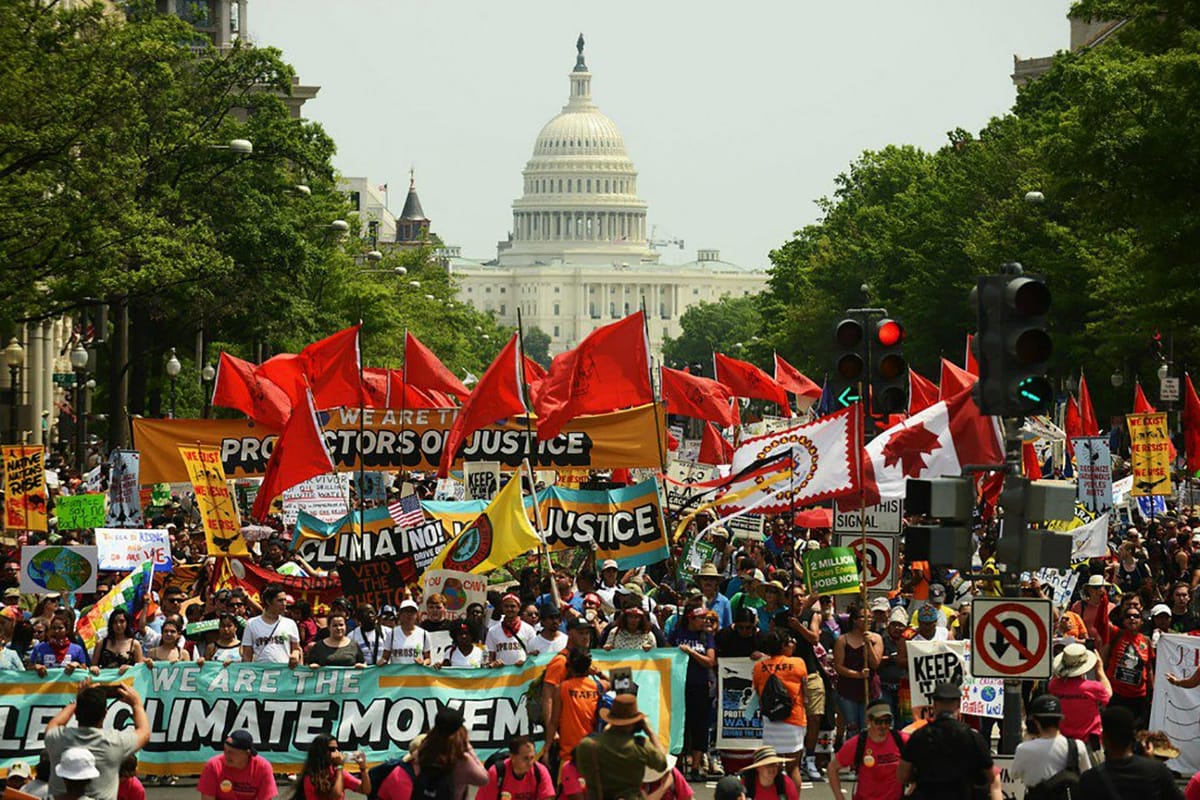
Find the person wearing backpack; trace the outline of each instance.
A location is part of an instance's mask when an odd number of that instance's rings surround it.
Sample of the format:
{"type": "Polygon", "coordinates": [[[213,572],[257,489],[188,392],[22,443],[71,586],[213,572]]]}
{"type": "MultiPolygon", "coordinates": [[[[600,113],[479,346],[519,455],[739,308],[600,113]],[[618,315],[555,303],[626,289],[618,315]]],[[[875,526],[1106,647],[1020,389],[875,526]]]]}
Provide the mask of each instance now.
{"type": "Polygon", "coordinates": [[[970,728],[958,718],[962,691],[957,683],[944,682],[936,684],[932,697],[932,720],[911,735],[903,747],[896,780],[903,786],[914,782],[915,788],[910,797],[914,800],[963,800],[986,797],[990,800],[1002,800],[1001,783],[988,746],[978,732],[970,728]]]}
{"type": "Polygon", "coordinates": [[[904,790],[896,776],[901,753],[908,736],[893,729],[894,718],[891,707],[887,701],[881,699],[873,702],[866,709],[867,727],[863,732],[847,740],[831,759],[828,770],[828,779],[834,798],[842,797],[839,770],[848,765],[857,775],[857,783],[851,796],[852,800],[900,800],[904,790]]]}
{"type": "Polygon", "coordinates": [[[488,761],[488,783],[477,793],[476,800],[499,800],[505,794],[512,800],[551,800],[556,794],[554,783],[546,766],[536,761],[536,748],[530,737],[521,735],[513,737],[509,743],[507,757],[501,749],[488,761]]]}
{"type": "Polygon", "coordinates": [[[1012,764],[1009,768],[1010,775],[1022,781],[1027,788],[1025,800],[1078,800],[1080,775],[1091,766],[1086,745],[1078,740],[1063,736],[1058,729],[1063,713],[1059,698],[1050,694],[1041,694],[1029,703],[1027,721],[1035,737],[1018,744],[1012,764]]]}
{"type": "Polygon", "coordinates": [[[766,657],[755,663],[752,674],[752,685],[759,697],[763,729],[762,746],[773,748],[785,762],[784,770],[796,786],[800,786],[802,780],[798,765],[804,749],[807,720],[804,698],[807,670],[804,660],[793,656],[794,644],[790,633],[785,630],[775,630],[764,636],[763,647],[766,657]]]}
{"type": "Polygon", "coordinates": [[[567,657],[567,678],[561,683],[551,719],[551,725],[546,728],[546,738],[552,741],[557,733],[559,759],[563,763],[569,761],[573,751],[582,739],[599,729],[601,700],[608,687],[596,676],[591,675],[592,658],[589,650],[571,650],[567,657]]]}
{"type": "Polygon", "coordinates": [[[437,712],[432,730],[428,732],[417,752],[417,767],[410,800],[464,800],[469,785],[483,787],[488,781],[487,772],[471,745],[461,709],[444,707],[437,712]]]}

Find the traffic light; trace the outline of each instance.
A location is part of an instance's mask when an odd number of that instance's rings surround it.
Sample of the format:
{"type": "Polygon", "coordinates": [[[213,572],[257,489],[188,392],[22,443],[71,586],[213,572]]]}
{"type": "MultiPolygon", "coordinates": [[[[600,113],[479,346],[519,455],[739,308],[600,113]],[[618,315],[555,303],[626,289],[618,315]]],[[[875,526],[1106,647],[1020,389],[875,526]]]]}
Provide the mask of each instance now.
{"type": "Polygon", "coordinates": [[[865,316],[843,318],[836,326],[833,359],[833,368],[831,374],[831,391],[838,408],[847,407],[860,399],[859,385],[866,379],[867,347],[865,316]]]}
{"type": "Polygon", "coordinates": [[[1039,277],[1022,274],[1020,264],[1005,265],[1006,274],[980,277],[970,297],[978,316],[978,326],[973,345],[979,365],[979,377],[974,396],[983,414],[1005,417],[1020,417],[1045,411],[1053,401],[1053,391],[1046,374],[1048,361],[1054,347],[1046,328],[1051,299],[1047,284],[1039,277]]]}
{"type": "Polygon", "coordinates": [[[874,338],[871,344],[872,369],[870,385],[872,412],[878,416],[902,413],[908,409],[908,368],[903,353],[904,328],[898,321],[888,318],[877,320],[874,326],[874,338]]]}
{"type": "Polygon", "coordinates": [[[974,487],[971,477],[945,477],[933,479],[906,479],[905,515],[920,516],[937,520],[927,524],[909,525],[904,528],[905,559],[927,561],[935,565],[947,565],[966,570],[970,570],[973,545],[969,525],[974,505],[974,487]]]}

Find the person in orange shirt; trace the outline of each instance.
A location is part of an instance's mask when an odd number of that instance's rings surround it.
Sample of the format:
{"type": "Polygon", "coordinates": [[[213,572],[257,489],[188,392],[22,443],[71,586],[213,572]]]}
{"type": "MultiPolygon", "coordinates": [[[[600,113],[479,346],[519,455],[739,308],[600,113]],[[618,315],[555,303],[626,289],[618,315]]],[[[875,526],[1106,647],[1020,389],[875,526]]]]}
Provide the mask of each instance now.
{"type": "Polygon", "coordinates": [[[752,685],[757,695],[761,698],[768,679],[771,675],[777,676],[784,685],[793,701],[791,714],[785,720],[773,721],[763,717],[763,734],[762,743],[764,747],[773,747],[786,762],[785,770],[796,786],[800,786],[799,759],[804,749],[807,722],[804,701],[804,693],[807,671],[804,660],[793,656],[794,642],[789,631],[776,630],[769,633],[764,637],[762,648],[766,656],[755,664],[752,675],[752,685]]]}
{"type": "Polygon", "coordinates": [[[1079,614],[1074,611],[1064,608],[1059,615],[1056,621],[1056,634],[1060,637],[1071,637],[1082,643],[1088,639],[1088,634],[1086,626],[1079,614]]]}
{"type": "Polygon", "coordinates": [[[608,688],[602,680],[590,674],[592,660],[589,650],[571,650],[567,656],[567,678],[560,684],[551,726],[546,728],[546,736],[549,741],[557,732],[560,759],[563,764],[570,761],[571,754],[580,741],[596,729],[599,718],[600,699],[608,688]]]}

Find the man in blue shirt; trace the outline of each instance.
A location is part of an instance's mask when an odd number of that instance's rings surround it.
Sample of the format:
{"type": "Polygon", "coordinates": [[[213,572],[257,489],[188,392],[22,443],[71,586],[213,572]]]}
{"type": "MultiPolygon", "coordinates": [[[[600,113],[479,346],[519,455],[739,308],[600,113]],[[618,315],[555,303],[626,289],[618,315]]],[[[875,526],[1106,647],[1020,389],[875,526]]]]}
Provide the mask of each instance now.
{"type": "Polygon", "coordinates": [[[711,563],[705,563],[696,576],[696,582],[703,595],[706,608],[716,613],[718,617],[719,628],[724,629],[732,626],[732,611],[729,599],[719,592],[721,578],[715,565],[711,563]]]}

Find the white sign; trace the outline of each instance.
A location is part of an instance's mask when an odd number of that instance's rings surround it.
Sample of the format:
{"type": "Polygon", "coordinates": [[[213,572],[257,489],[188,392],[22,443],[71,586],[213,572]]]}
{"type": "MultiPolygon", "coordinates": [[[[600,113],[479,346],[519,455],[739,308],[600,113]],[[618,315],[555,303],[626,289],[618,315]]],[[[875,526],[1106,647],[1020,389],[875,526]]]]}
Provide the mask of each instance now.
{"type": "Polygon", "coordinates": [[[125,450],[114,450],[110,456],[108,505],[106,513],[106,524],[116,527],[138,528],[144,525],[143,513],[140,502],[139,486],[140,456],[139,451],[125,450]]]}
{"type": "Polygon", "coordinates": [[[868,590],[892,591],[896,586],[896,576],[898,571],[897,556],[897,548],[898,536],[885,534],[869,534],[865,537],[866,547],[864,552],[863,545],[864,537],[860,534],[842,532],[837,534],[836,542],[837,546],[852,548],[863,565],[866,575],[866,586],[868,590]]]}
{"type": "Polygon", "coordinates": [[[1108,438],[1104,437],[1073,438],[1075,469],[1077,484],[1077,500],[1089,510],[1099,514],[1113,507],[1113,495],[1111,455],[1108,438]]]}
{"type": "Polygon", "coordinates": [[[481,500],[490,502],[501,487],[501,477],[500,462],[495,461],[464,462],[464,473],[465,493],[466,499],[481,500]]]}
{"type": "Polygon", "coordinates": [[[286,529],[292,529],[296,524],[300,510],[325,522],[335,522],[348,514],[347,500],[350,474],[346,473],[326,473],[309,479],[288,489],[283,492],[283,521],[286,529]]]}
{"type": "Polygon", "coordinates": [[[1116,506],[1125,506],[1128,502],[1128,495],[1132,489],[1133,479],[1132,474],[1120,479],[1112,482],[1112,492],[1113,504],[1116,506]]]}
{"type": "Polygon", "coordinates": [[[1014,777],[1012,773],[1013,755],[993,755],[992,759],[995,768],[999,770],[1001,782],[1001,793],[1003,800],[1019,800],[1025,797],[1026,791],[1023,781],[1014,777]]]}
{"type": "Polygon", "coordinates": [[[961,709],[963,713],[1000,719],[1003,715],[1003,681],[998,679],[973,677],[970,672],[971,653],[969,643],[964,641],[938,641],[932,642],[911,640],[906,643],[909,656],[909,676],[912,689],[912,709],[933,704],[931,694],[938,683],[945,682],[960,684],[962,692],[961,709]]]}
{"type": "Polygon", "coordinates": [[[1153,696],[1149,722],[1151,730],[1163,730],[1180,752],[1180,756],[1167,762],[1168,769],[1190,776],[1200,770],[1200,739],[1197,735],[1198,724],[1196,711],[1200,706],[1200,687],[1185,688],[1171,684],[1167,677],[1168,673],[1185,680],[1192,677],[1200,666],[1200,638],[1179,634],[1163,634],[1158,640],[1156,669],[1153,696]]]}
{"type": "Polygon", "coordinates": [[[1173,402],[1180,400],[1180,379],[1177,377],[1169,376],[1162,379],[1160,383],[1160,401],[1173,402]]]}
{"type": "Polygon", "coordinates": [[[973,600],[971,617],[974,625],[971,642],[974,655],[971,665],[971,673],[977,677],[1016,678],[1021,679],[1042,679],[1050,677],[1052,657],[1051,601],[1043,599],[981,597],[973,600]]]}
{"type": "Polygon", "coordinates": [[[446,599],[446,618],[451,619],[465,618],[467,606],[473,603],[486,604],[487,586],[487,577],[453,570],[427,570],[422,577],[424,591],[423,598],[435,593],[441,593],[446,599]]]}
{"type": "Polygon", "coordinates": [[[723,750],[754,750],[762,745],[762,719],[758,707],[758,698],[752,687],[753,662],[748,658],[721,658],[718,667],[718,714],[716,740],[716,748],[723,750]]]}
{"type": "Polygon", "coordinates": [[[428,637],[430,644],[431,659],[430,663],[434,665],[443,664],[449,656],[453,645],[450,631],[430,631],[428,637]]]}
{"type": "Polygon", "coordinates": [[[1041,586],[1052,590],[1051,598],[1056,607],[1065,606],[1073,595],[1080,574],[1072,570],[1062,570],[1043,567],[1032,575],[1041,586]]]}
{"type": "Polygon", "coordinates": [[[668,480],[662,481],[666,505],[673,510],[680,510],[692,496],[692,491],[688,484],[711,480],[717,476],[716,468],[687,461],[673,460],[668,464],[667,475],[668,480]]]}
{"type": "Polygon", "coordinates": [[[856,509],[844,511],[835,508],[833,527],[833,531],[855,533],[863,531],[863,521],[865,517],[865,529],[867,533],[888,533],[899,534],[902,529],[903,502],[901,498],[884,499],[880,504],[869,506],[862,510],[856,509]]]}
{"type": "Polygon", "coordinates": [[[156,572],[169,572],[172,566],[169,530],[163,529],[96,528],[95,537],[98,553],[98,568],[102,570],[129,571],[135,569],[147,560],[152,561],[156,572]]]}
{"type": "Polygon", "coordinates": [[[738,517],[721,521],[721,525],[728,531],[731,539],[748,539],[756,541],[763,541],[765,534],[765,519],[762,515],[750,514],[744,514],[738,517]]]}

